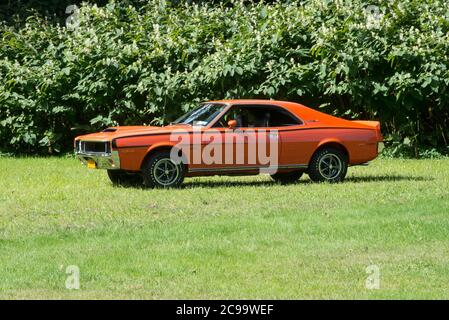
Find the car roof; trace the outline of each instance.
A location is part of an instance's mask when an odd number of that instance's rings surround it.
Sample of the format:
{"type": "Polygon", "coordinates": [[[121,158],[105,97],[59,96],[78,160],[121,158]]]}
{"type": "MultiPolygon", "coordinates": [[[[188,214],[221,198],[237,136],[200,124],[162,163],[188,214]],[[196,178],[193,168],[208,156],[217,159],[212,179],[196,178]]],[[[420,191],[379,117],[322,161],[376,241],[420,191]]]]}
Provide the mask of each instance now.
{"type": "Polygon", "coordinates": [[[292,102],[264,99],[222,99],[224,100],[220,100],[208,101],[208,102],[212,103],[216,103],[237,104],[246,104],[250,105],[255,104],[275,104],[279,105],[288,104],[292,103],[292,102]]]}
{"type": "Polygon", "coordinates": [[[317,126],[334,126],[343,127],[362,128],[366,128],[367,126],[363,124],[354,122],[333,116],[294,102],[274,100],[260,99],[231,99],[227,100],[207,101],[210,103],[221,103],[230,105],[234,105],[238,104],[242,105],[272,105],[282,107],[295,115],[304,122],[311,122],[317,126]]]}
{"type": "Polygon", "coordinates": [[[210,103],[222,103],[232,105],[240,104],[241,105],[271,105],[283,107],[292,113],[304,120],[308,118],[312,118],[321,117],[322,113],[310,108],[298,103],[285,101],[276,100],[260,99],[227,99],[223,100],[207,101],[210,103]]]}

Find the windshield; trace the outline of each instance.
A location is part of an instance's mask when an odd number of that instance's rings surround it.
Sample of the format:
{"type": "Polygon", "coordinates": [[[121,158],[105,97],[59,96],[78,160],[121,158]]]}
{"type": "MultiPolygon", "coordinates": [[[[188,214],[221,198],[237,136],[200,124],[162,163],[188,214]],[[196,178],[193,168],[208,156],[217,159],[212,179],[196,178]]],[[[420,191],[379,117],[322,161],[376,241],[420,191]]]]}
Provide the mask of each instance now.
{"type": "Polygon", "coordinates": [[[174,121],[173,124],[186,124],[196,126],[206,126],[222,112],[226,106],[222,104],[210,103],[203,104],[174,121]]]}

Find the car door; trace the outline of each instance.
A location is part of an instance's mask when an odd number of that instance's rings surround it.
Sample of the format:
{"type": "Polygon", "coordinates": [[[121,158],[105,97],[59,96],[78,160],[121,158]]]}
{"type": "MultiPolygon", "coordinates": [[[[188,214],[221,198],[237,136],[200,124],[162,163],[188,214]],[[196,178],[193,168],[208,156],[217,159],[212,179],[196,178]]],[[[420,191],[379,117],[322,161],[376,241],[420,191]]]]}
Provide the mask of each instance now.
{"type": "Polygon", "coordinates": [[[243,104],[239,105],[233,105],[227,113],[214,125],[222,131],[224,135],[223,142],[223,154],[225,159],[226,167],[230,169],[243,170],[253,169],[258,170],[262,168],[269,171],[277,168],[280,152],[279,137],[278,130],[272,130],[269,125],[270,113],[274,106],[258,105],[250,105],[243,104]],[[227,124],[229,120],[235,120],[237,124],[233,129],[226,128],[227,124]]]}
{"type": "MultiPolygon", "coordinates": [[[[283,107],[276,105],[261,105],[259,108],[261,113],[266,114],[262,128],[257,129],[260,131],[264,130],[266,132],[267,150],[271,150],[266,154],[269,156],[271,165],[269,173],[272,173],[273,164],[277,164],[277,168],[281,170],[286,169],[297,169],[304,168],[306,164],[303,141],[301,139],[301,133],[304,126],[303,121],[283,107]]],[[[264,145],[259,143],[259,146],[264,145]]]]}
{"type": "Polygon", "coordinates": [[[245,110],[244,110],[238,106],[231,106],[227,113],[223,115],[209,131],[216,136],[219,132],[221,143],[221,163],[216,167],[226,170],[245,170],[250,166],[254,167],[256,164],[251,164],[250,157],[248,157],[248,141],[250,141],[249,133],[246,129],[247,123],[247,116],[245,110]],[[235,120],[237,124],[232,128],[228,127],[228,120],[235,120]]]}
{"type": "MultiPolygon", "coordinates": [[[[305,143],[307,139],[303,140],[304,124],[301,119],[300,119],[287,110],[279,106],[276,106],[271,109],[270,124],[269,122],[270,128],[274,133],[276,131],[278,135],[280,151],[279,154],[279,168],[284,169],[290,169],[301,168],[307,165],[307,157],[308,151],[306,150],[308,147],[305,143]]],[[[309,134],[313,134],[313,132],[306,132],[309,134]]]]}

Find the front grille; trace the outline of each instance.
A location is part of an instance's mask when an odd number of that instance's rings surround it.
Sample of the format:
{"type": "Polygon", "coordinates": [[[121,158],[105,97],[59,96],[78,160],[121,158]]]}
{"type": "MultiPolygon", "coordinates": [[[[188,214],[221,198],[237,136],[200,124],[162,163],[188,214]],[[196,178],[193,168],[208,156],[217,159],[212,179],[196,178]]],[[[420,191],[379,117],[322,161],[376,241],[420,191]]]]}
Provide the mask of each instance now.
{"type": "Polygon", "coordinates": [[[108,142],[98,142],[84,141],[80,141],[79,147],[78,151],[84,153],[105,153],[110,154],[111,152],[110,143],[108,142]]]}

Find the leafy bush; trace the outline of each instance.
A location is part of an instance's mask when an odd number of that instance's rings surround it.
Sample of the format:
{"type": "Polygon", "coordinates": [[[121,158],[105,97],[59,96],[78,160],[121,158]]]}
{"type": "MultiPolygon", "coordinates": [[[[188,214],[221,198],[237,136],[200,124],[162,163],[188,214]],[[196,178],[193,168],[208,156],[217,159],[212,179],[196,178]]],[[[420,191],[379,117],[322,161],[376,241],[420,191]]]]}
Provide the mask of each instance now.
{"type": "Polygon", "coordinates": [[[424,155],[423,149],[448,150],[449,86],[449,8],[444,0],[373,1],[381,10],[373,15],[370,8],[362,0],[340,1],[311,0],[267,3],[232,2],[227,4],[189,4],[150,0],[141,6],[131,5],[126,1],[111,1],[104,7],[86,4],[80,10],[77,27],[67,27],[52,23],[34,13],[22,27],[0,25],[0,152],[53,153],[71,149],[73,136],[114,124],[165,124],[201,101],[226,98],[273,98],[300,102],[333,114],[352,119],[379,119],[389,142],[400,145],[401,153],[424,155]]]}

